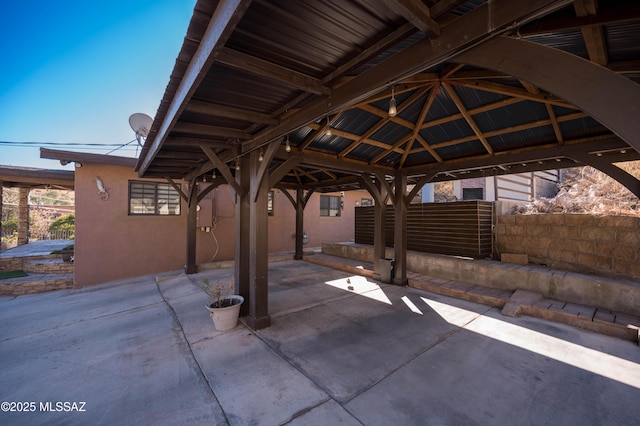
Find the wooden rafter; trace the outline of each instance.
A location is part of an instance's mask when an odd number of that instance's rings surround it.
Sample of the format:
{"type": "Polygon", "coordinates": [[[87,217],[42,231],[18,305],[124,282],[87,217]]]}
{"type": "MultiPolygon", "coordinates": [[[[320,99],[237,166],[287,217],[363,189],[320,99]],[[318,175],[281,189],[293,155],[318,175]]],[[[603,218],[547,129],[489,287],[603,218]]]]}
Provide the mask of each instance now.
{"type": "Polygon", "coordinates": [[[529,93],[527,90],[516,87],[482,80],[456,80],[448,82],[454,85],[458,85],[467,87],[478,90],[482,90],[499,94],[516,97],[524,100],[528,100],[536,102],[541,102],[566,108],[576,109],[578,108],[552,95],[544,93],[536,94],[529,93]]]}
{"type": "Polygon", "coordinates": [[[319,179],[312,174],[306,171],[299,167],[295,167],[293,170],[297,172],[299,175],[303,175],[307,177],[315,182],[319,182],[319,179]]]}
{"type": "Polygon", "coordinates": [[[506,0],[494,0],[490,5],[486,3],[478,7],[471,13],[465,15],[443,27],[440,36],[434,40],[422,40],[363,72],[347,84],[332,88],[330,97],[321,96],[305,105],[301,110],[274,126],[269,127],[256,133],[251,140],[242,143],[241,153],[249,152],[310,122],[316,121],[327,114],[341,110],[361,101],[393,82],[398,82],[420,71],[439,64],[449,59],[454,55],[471,46],[477,46],[509,28],[513,28],[520,24],[524,24],[570,3],[570,0],[530,0],[523,4],[510,2],[506,0]],[[500,10],[500,14],[494,14],[493,9],[500,10]],[[492,24],[488,29],[487,24],[492,18],[492,24]]]}
{"type": "MultiPolygon", "coordinates": [[[[556,137],[558,143],[563,143],[563,136],[557,120],[556,115],[554,111],[552,106],[546,103],[545,106],[548,116],[556,137]]],[[[519,80],[525,89],[531,93],[540,93],[540,90],[534,85],[530,83],[523,80],[519,80]]]]}
{"type": "Polygon", "coordinates": [[[517,31],[518,36],[524,36],[549,33],[576,30],[590,26],[594,26],[611,25],[628,22],[637,21],[640,14],[640,3],[631,1],[625,4],[606,7],[608,2],[603,1],[597,11],[597,15],[587,14],[577,18],[569,15],[564,15],[546,18],[524,26],[517,31]]]}
{"type": "MultiPolygon", "coordinates": [[[[516,98],[508,98],[479,107],[468,110],[469,114],[473,115],[501,108],[520,102],[524,101],[524,99],[516,98]]],[[[420,128],[423,129],[434,126],[439,125],[457,120],[463,118],[462,113],[458,113],[429,121],[424,123],[420,128]]]]}
{"type": "Polygon", "coordinates": [[[203,114],[220,117],[229,118],[251,122],[273,125],[277,124],[278,120],[274,119],[270,115],[233,107],[196,100],[191,100],[187,106],[187,110],[203,114]]]}
{"type": "Polygon", "coordinates": [[[321,122],[321,124],[315,127],[307,126],[315,130],[311,132],[299,146],[298,149],[302,151],[306,150],[309,145],[313,142],[316,137],[324,133],[330,126],[330,124],[335,117],[335,115],[329,116],[321,122]]]}
{"type": "Polygon", "coordinates": [[[220,172],[228,184],[235,190],[238,195],[244,195],[244,190],[236,181],[229,168],[215,153],[212,149],[206,146],[202,146],[201,149],[207,156],[213,164],[220,172]]]}
{"type": "Polygon", "coordinates": [[[215,59],[214,52],[218,51],[226,42],[239,22],[251,3],[251,0],[224,0],[219,3],[199,44],[197,50],[191,59],[174,95],[169,105],[167,112],[159,126],[151,145],[141,157],[142,161],[139,166],[139,172],[141,176],[148,168],[163,144],[198,85],[204,78],[215,59]]]}
{"type": "Polygon", "coordinates": [[[493,155],[493,149],[489,143],[481,130],[477,125],[467,110],[466,107],[455,91],[450,85],[446,83],[442,83],[442,86],[448,94],[464,118],[484,147],[487,152],[491,155],[493,155]]]}
{"type": "MultiPolygon", "coordinates": [[[[608,63],[608,56],[605,41],[603,28],[599,25],[581,26],[581,32],[591,61],[604,66],[608,63]]],[[[598,5],[596,0],[576,0],[574,3],[574,8],[578,17],[582,17],[590,15],[597,15],[598,9],[598,5]]]]}
{"type": "Polygon", "coordinates": [[[184,133],[199,136],[205,136],[225,138],[239,139],[243,140],[252,137],[243,131],[232,128],[227,128],[202,124],[189,123],[179,122],[173,127],[173,131],[179,133],[184,133]]]}
{"type": "MultiPolygon", "coordinates": [[[[491,131],[484,132],[484,136],[488,138],[515,132],[552,124],[550,119],[544,119],[533,122],[525,123],[491,131]]],[[[467,136],[430,145],[431,149],[437,149],[451,146],[472,141],[478,139],[474,136],[467,136]]],[[[555,118],[559,122],[564,122],[585,117],[588,115],[580,111],[575,113],[560,116],[555,118]]],[[[413,152],[420,152],[424,149],[417,149],[413,152]]]]}
{"type": "Polygon", "coordinates": [[[228,48],[223,48],[216,59],[216,61],[229,67],[253,74],[279,81],[304,91],[319,95],[327,95],[331,93],[330,89],[324,86],[320,80],[295,71],[228,48]]]}
{"type": "MultiPolygon", "coordinates": [[[[369,137],[372,135],[390,121],[397,117],[390,117],[386,111],[384,118],[373,126],[361,136],[354,139],[354,142],[338,154],[338,158],[342,158],[345,156],[362,143],[365,143],[387,149],[381,158],[385,156],[390,152],[399,148],[402,143],[395,143],[392,147],[388,149],[389,145],[379,146],[369,137]]],[[[398,114],[410,106],[417,100],[425,94],[428,88],[423,88],[414,93],[400,105],[397,108],[398,114]]],[[[406,120],[402,120],[408,124],[410,129],[416,125],[406,120]]],[[[375,107],[361,105],[360,108],[369,110],[369,107],[376,109],[375,107]]],[[[372,159],[371,164],[376,163],[379,159],[372,159]]]]}
{"type": "Polygon", "coordinates": [[[335,70],[321,79],[322,83],[325,84],[330,82],[343,75],[347,72],[360,65],[403,38],[409,34],[415,31],[414,26],[409,23],[407,23],[381,39],[344,64],[340,66],[335,70]]]}
{"type": "Polygon", "coordinates": [[[416,134],[416,139],[420,144],[423,148],[425,150],[438,162],[443,162],[443,160],[433,147],[429,145],[427,141],[419,134],[417,136],[416,134]]]}
{"type": "MultiPolygon", "coordinates": [[[[433,87],[433,88],[422,109],[413,131],[412,140],[417,140],[438,162],[442,162],[442,158],[438,155],[436,151],[431,148],[428,143],[419,133],[431,107],[441,86],[437,85],[433,87]]],[[[403,165],[410,150],[405,148],[405,152],[402,159],[401,166],[403,165]]]]}
{"type": "MultiPolygon", "coordinates": [[[[393,151],[400,148],[403,145],[413,141],[412,136],[413,135],[409,135],[402,138],[396,142],[391,146],[385,150],[369,161],[369,164],[375,164],[377,163],[393,151]]],[[[401,150],[404,156],[404,152],[408,151],[409,147],[405,148],[407,149],[401,150]]]]}
{"type": "Polygon", "coordinates": [[[440,25],[432,19],[429,8],[420,0],[383,0],[387,5],[394,10],[398,11],[403,17],[417,28],[432,37],[436,37],[440,35],[440,25]]]}

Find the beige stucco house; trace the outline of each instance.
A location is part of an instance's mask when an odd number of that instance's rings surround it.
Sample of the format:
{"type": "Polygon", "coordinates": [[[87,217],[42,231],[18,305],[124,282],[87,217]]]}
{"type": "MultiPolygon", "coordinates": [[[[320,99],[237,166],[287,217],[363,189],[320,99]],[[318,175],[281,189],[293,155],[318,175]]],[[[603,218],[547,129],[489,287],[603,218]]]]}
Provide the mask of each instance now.
{"type": "MultiPolygon", "coordinates": [[[[85,286],[129,277],[183,269],[185,265],[187,222],[187,208],[179,193],[164,179],[140,179],[134,169],[136,160],[131,158],[42,149],[42,157],[59,160],[64,163],[75,162],[76,222],[74,282],[76,286],[85,286]]],[[[235,194],[228,185],[219,185],[199,202],[197,225],[196,264],[200,264],[233,259],[235,251],[235,194]]],[[[349,191],[342,193],[315,193],[310,196],[304,212],[305,248],[318,246],[323,242],[353,241],[354,237],[354,207],[371,198],[366,191],[349,191]]],[[[269,207],[268,248],[270,253],[292,251],[295,247],[295,211],[283,189],[273,189],[269,207]]],[[[199,190],[206,188],[211,183],[199,182],[199,190]]],[[[175,182],[181,189],[187,185],[175,182]]]]}

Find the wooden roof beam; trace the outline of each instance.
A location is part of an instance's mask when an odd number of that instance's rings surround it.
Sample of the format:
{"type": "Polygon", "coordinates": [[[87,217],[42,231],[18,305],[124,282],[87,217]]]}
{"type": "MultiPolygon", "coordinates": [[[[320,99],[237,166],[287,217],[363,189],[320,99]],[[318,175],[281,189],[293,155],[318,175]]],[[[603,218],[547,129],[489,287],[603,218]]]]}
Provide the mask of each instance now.
{"type": "Polygon", "coordinates": [[[483,133],[477,125],[467,110],[466,107],[453,88],[453,87],[446,83],[442,83],[442,86],[448,94],[475,134],[480,141],[487,152],[492,156],[494,152],[493,149],[487,140],[483,133]]]}
{"type": "Polygon", "coordinates": [[[250,139],[251,135],[248,134],[241,130],[201,124],[178,122],[173,128],[173,132],[180,133],[185,133],[200,136],[206,136],[237,139],[250,139]]]}
{"type": "Polygon", "coordinates": [[[241,71],[275,80],[306,92],[318,95],[327,95],[331,93],[330,89],[324,86],[320,80],[304,74],[264,60],[227,48],[223,48],[217,56],[216,61],[227,66],[241,71]]]}
{"type": "MultiPolygon", "coordinates": [[[[593,25],[589,26],[581,27],[582,35],[586,45],[590,60],[595,63],[605,66],[608,62],[608,56],[602,25],[593,25]]],[[[598,11],[598,4],[596,0],[576,0],[574,3],[574,8],[578,17],[593,15],[597,15],[598,11]]]]}
{"type": "Polygon", "coordinates": [[[592,137],[584,140],[566,141],[565,145],[551,144],[545,147],[532,147],[514,150],[498,152],[493,156],[484,155],[476,158],[466,158],[454,160],[450,160],[440,164],[414,166],[406,168],[407,176],[413,176],[433,172],[443,173],[467,170],[476,168],[480,169],[500,165],[522,163],[552,159],[569,156],[568,154],[573,151],[592,152],[600,150],[630,148],[625,142],[613,135],[605,135],[601,137],[592,137]]]}
{"type": "MultiPolygon", "coordinates": [[[[563,136],[560,128],[558,124],[558,120],[556,119],[556,115],[551,105],[545,103],[545,107],[551,124],[555,134],[557,142],[561,144],[563,141],[563,136]]],[[[524,80],[519,80],[525,89],[531,93],[540,93],[540,90],[534,85],[524,80]]]]}
{"type": "Polygon", "coordinates": [[[567,100],[605,126],[640,152],[640,123],[635,112],[639,111],[640,87],[634,82],[603,67],[569,53],[531,42],[505,37],[497,37],[455,58],[459,62],[496,70],[512,74],[567,100]],[[589,87],[588,92],[583,89],[589,87]]]}
{"type": "Polygon", "coordinates": [[[523,4],[507,0],[494,0],[479,7],[442,28],[440,36],[434,40],[422,40],[359,75],[347,84],[333,89],[330,96],[323,96],[311,102],[299,111],[283,120],[277,125],[259,132],[249,141],[243,143],[241,152],[249,152],[308,123],[316,121],[330,113],[341,110],[365,99],[387,86],[445,61],[465,50],[481,44],[491,38],[505,31],[519,26],[571,3],[571,0],[531,0],[523,4]],[[487,22],[493,22],[491,28],[487,27],[487,22]],[[495,14],[494,10],[499,10],[500,14],[495,14]]]}
{"type": "Polygon", "coordinates": [[[432,19],[429,8],[420,0],[383,0],[389,8],[398,12],[409,22],[421,31],[432,37],[438,37],[440,34],[440,25],[432,19]]]}
{"type": "MultiPolygon", "coordinates": [[[[580,17],[564,16],[551,17],[542,19],[523,26],[517,32],[517,36],[524,36],[549,33],[576,30],[588,26],[594,26],[608,25],[636,21],[640,19],[640,3],[636,2],[629,2],[629,4],[613,6],[614,7],[599,7],[597,14],[586,14],[580,17]]],[[[601,6],[606,6],[607,2],[601,2],[601,6]]]]}
{"type": "Polygon", "coordinates": [[[216,104],[204,101],[196,100],[191,100],[188,104],[186,108],[189,111],[219,117],[229,118],[244,121],[273,125],[278,124],[278,120],[273,118],[269,115],[239,108],[216,104]]]}
{"type": "Polygon", "coordinates": [[[575,106],[550,94],[544,93],[535,94],[527,92],[527,90],[512,86],[487,81],[477,80],[464,80],[460,81],[452,80],[448,82],[453,85],[458,85],[480,90],[511,96],[530,101],[547,103],[567,108],[578,109],[575,106]]]}
{"type": "MultiPolygon", "coordinates": [[[[211,18],[197,50],[193,56],[182,79],[179,84],[175,94],[171,100],[163,120],[159,124],[155,133],[152,137],[152,142],[148,149],[143,148],[136,169],[141,177],[143,176],[165,141],[194,92],[209,70],[215,58],[214,53],[225,44],[251,3],[251,0],[220,0],[211,18]]],[[[155,126],[151,126],[154,131],[155,126]]]]}
{"type": "Polygon", "coordinates": [[[202,146],[201,149],[220,172],[226,181],[234,190],[238,195],[243,195],[245,191],[237,182],[235,178],[231,173],[230,169],[215,153],[212,149],[206,146],[202,146]]]}

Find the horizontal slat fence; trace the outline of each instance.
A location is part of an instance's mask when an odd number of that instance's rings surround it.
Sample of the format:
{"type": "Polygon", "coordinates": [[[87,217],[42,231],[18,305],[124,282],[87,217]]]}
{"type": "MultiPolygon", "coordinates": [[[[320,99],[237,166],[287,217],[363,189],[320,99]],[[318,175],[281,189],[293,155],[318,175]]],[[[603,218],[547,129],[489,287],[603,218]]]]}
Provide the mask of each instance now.
{"type": "MultiPolygon", "coordinates": [[[[407,213],[407,248],[411,250],[430,253],[464,256],[476,258],[492,257],[493,239],[492,229],[493,223],[493,203],[485,201],[458,201],[460,202],[410,204],[407,213]]],[[[372,245],[374,241],[374,207],[357,207],[355,214],[355,243],[372,245]]],[[[393,247],[394,229],[394,215],[392,206],[387,206],[386,212],[385,233],[387,247],[393,247]]]]}

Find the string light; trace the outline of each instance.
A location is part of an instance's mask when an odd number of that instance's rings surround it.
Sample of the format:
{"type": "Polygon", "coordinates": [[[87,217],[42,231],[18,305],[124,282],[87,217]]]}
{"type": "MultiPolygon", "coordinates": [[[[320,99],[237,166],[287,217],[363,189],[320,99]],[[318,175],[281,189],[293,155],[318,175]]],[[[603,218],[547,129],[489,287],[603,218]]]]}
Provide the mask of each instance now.
{"type": "Polygon", "coordinates": [[[331,136],[333,135],[331,127],[329,121],[329,117],[327,117],[327,127],[325,132],[325,136],[331,136]]]}
{"type": "Polygon", "coordinates": [[[393,117],[397,115],[397,109],[396,102],[394,94],[394,86],[392,86],[392,94],[391,99],[389,103],[389,107],[388,112],[389,116],[393,117]]]}

